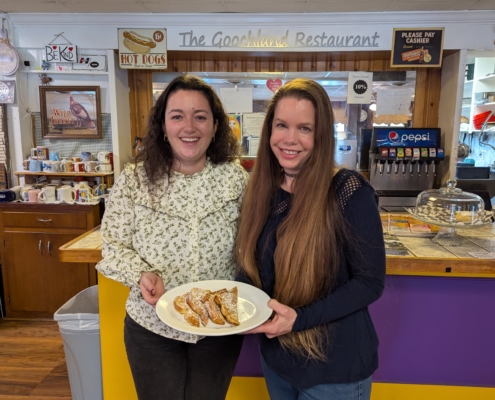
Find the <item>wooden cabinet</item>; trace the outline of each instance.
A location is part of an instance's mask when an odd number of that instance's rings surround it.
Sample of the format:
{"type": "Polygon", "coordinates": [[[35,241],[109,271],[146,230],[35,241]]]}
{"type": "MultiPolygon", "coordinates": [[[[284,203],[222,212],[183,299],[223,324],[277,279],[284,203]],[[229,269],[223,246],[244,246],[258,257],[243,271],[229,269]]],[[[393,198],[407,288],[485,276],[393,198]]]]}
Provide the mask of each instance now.
{"type": "Polygon", "coordinates": [[[0,205],[1,250],[3,281],[5,296],[6,318],[52,318],[55,311],[69,299],[82,290],[96,283],[96,272],[93,264],[77,263],[68,263],[59,261],[59,247],[98,225],[100,221],[100,213],[99,206],[73,205],[61,205],[6,203],[0,205]]]}

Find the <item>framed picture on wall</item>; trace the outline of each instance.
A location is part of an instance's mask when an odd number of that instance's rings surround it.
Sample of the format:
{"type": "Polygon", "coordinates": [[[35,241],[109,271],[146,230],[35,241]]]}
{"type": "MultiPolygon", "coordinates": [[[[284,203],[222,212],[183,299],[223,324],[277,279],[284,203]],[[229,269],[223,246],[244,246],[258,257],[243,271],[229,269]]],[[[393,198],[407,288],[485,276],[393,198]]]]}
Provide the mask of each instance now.
{"type": "Polygon", "coordinates": [[[43,86],[39,88],[40,96],[40,108],[42,128],[42,137],[49,139],[91,139],[102,138],[100,94],[100,86],[43,86]]]}

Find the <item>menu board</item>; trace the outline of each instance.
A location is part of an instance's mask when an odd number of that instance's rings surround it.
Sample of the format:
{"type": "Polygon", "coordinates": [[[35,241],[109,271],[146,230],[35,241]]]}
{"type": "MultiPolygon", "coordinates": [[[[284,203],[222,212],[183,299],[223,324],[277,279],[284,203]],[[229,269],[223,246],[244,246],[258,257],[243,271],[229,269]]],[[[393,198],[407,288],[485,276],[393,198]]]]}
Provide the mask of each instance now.
{"type": "Polygon", "coordinates": [[[444,28],[395,28],[393,31],[393,39],[391,61],[391,67],[441,67],[442,59],[443,46],[444,28]]]}

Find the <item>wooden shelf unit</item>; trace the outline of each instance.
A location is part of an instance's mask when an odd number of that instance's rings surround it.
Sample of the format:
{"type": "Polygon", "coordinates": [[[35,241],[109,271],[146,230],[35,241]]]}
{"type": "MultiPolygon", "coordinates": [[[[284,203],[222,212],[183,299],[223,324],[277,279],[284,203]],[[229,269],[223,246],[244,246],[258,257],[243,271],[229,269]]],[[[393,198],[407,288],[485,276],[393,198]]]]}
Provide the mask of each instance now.
{"type": "Polygon", "coordinates": [[[42,172],[24,171],[18,171],[13,173],[17,178],[17,184],[20,185],[20,178],[23,176],[35,176],[68,177],[102,177],[102,183],[107,185],[106,186],[108,189],[111,185],[110,184],[113,177],[113,172],[97,172],[91,173],[83,172],[79,173],[69,172],[71,173],[63,172],[46,172],[40,171],[42,172]]]}

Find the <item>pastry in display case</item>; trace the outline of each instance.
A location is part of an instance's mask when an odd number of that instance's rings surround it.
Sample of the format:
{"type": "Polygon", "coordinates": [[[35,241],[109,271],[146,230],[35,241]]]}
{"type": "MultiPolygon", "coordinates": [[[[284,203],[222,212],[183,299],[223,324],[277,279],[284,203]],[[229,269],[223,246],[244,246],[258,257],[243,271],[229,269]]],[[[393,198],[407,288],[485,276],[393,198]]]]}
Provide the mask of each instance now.
{"type": "Polygon", "coordinates": [[[416,219],[426,223],[439,226],[440,230],[436,236],[431,240],[435,243],[444,246],[458,246],[462,244],[462,239],[456,234],[455,229],[467,229],[478,228],[489,224],[493,222],[493,212],[485,210],[485,204],[483,199],[479,196],[475,194],[463,191],[456,187],[456,180],[449,180],[446,187],[428,190],[421,192],[417,197],[414,209],[407,209],[416,219]]]}

